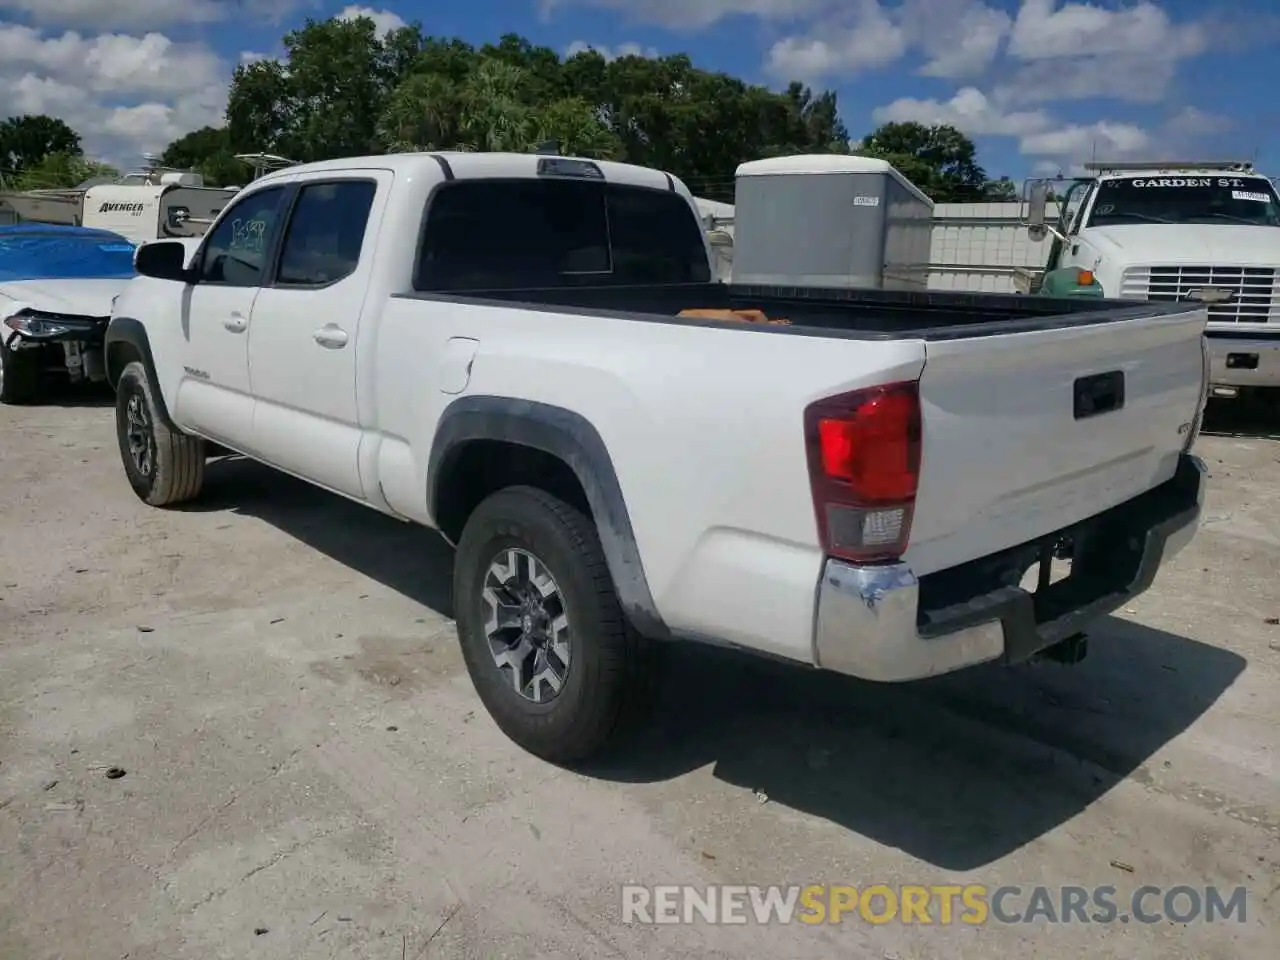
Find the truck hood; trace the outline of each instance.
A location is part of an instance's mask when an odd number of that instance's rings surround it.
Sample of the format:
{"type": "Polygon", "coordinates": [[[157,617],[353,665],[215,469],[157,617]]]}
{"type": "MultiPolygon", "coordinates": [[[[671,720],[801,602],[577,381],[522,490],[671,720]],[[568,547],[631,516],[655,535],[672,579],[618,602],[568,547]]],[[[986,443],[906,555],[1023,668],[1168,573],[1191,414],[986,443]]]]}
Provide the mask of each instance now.
{"type": "Polygon", "coordinates": [[[0,282],[0,316],[7,316],[21,309],[33,309],[52,313],[91,317],[108,317],[111,313],[113,299],[125,289],[129,278],[116,279],[54,279],[0,282]]]}
{"type": "Polygon", "coordinates": [[[1146,264],[1178,264],[1280,267],[1280,227],[1233,225],[1202,225],[1127,224],[1117,226],[1091,227],[1082,232],[1080,240],[1092,243],[1102,254],[1110,253],[1127,263],[1146,264]]]}

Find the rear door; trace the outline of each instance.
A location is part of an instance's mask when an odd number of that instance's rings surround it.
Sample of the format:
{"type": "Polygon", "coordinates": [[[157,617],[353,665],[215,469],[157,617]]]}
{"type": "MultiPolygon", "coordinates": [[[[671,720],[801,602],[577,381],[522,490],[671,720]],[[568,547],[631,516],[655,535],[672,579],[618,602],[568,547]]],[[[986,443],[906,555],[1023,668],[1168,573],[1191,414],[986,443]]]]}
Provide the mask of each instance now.
{"type": "Polygon", "coordinates": [[[255,401],[252,450],[272,464],[336,491],[358,498],[364,495],[358,464],[361,429],[356,389],[358,336],[373,260],[373,244],[393,174],[384,170],[348,170],[298,181],[289,210],[278,263],[255,300],[248,348],[251,386],[255,401]]]}
{"type": "Polygon", "coordinates": [[[928,341],[920,388],[923,424],[922,465],[907,560],[922,575],[1037,538],[1119,504],[1171,478],[1192,431],[1204,377],[1203,329],[1208,316],[1202,307],[1176,314],[967,339],[928,341]]]}

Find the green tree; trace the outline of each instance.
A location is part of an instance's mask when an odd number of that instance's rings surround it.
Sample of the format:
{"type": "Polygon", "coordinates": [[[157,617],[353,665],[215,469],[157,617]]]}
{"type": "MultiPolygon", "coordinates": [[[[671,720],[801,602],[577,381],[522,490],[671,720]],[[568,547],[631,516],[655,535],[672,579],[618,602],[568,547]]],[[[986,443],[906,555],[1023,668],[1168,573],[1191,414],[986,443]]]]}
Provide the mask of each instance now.
{"type": "Polygon", "coordinates": [[[995,180],[989,180],[984,186],[984,199],[995,202],[1013,202],[1019,199],[1020,193],[1016,184],[1009,177],[1005,176],[995,180]]]}
{"type": "Polygon", "coordinates": [[[970,202],[984,200],[988,181],[986,173],[976,160],[976,150],[972,141],[956,128],[945,125],[928,126],[913,122],[884,124],[865,137],[856,150],[860,154],[887,160],[936,202],[970,202]]]}
{"type": "Polygon", "coordinates": [[[80,156],[82,152],[81,136],[60,119],[45,115],[21,115],[0,121],[0,177],[17,177],[27,168],[39,165],[50,154],[80,156]]]}
{"type": "Polygon", "coordinates": [[[40,189],[70,189],[94,177],[118,177],[120,172],[108,165],[87,159],[80,154],[67,152],[51,152],[25,167],[13,180],[13,189],[21,191],[40,189]]]}
{"type": "Polygon", "coordinates": [[[779,93],[724,75],[696,69],[687,56],[604,58],[590,51],[563,60],[553,51],[513,34],[478,48],[457,39],[425,36],[416,24],[380,37],[369,20],[309,22],[286,37],[284,61],[264,61],[239,68],[233,78],[227,112],[228,135],[233,152],[270,151],[299,161],[408,149],[528,150],[544,139],[559,139],[563,151],[666,168],[709,195],[732,198],[734,170],[742,161],[779,153],[846,151],[849,143],[833,92],[815,93],[797,83],[779,93]]]}
{"type": "Polygon", "coordinates": [[[206,126],[183,136],[168,145],[161,157],[161,162],[164,166],[194,171],[200,174],[208,186],[221,186],[244,183],[251,174],[249,167],[236,158],[231,146],[229,129],[225,127],[212,127],[206,126]]]}

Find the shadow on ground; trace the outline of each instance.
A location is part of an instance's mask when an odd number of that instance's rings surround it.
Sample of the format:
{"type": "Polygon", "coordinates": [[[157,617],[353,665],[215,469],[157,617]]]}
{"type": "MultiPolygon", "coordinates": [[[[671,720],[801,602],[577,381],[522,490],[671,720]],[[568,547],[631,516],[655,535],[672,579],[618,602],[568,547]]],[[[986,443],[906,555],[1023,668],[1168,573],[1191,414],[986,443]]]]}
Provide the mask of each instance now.
{"type": "Polygon", "coordinates": [[[1280,399],[1267,393],[1246,394],[1235,400],[1210,400],[1206,410],[1205,420],[1202,431],[1205,435],[1267,439],[1280,439],[1280,399]]]}
{"type": "Polygon", "coordinates": [[[417,525],[401,522],[237,455],[231,455],[209,460],[202,496],[181,509],[204,511],[226,510],[259,518],[350,568],[368,576],[452,620],[451,593],[453,549],[437,534],[417,525]]]}
{"type": "Polygon", "coordinates": [[[43,385],[36,399],[25,406],[34,407],[78,408],[83,407],[97,408],[114,406],[115,394],[105,383],[94,383],[84,382],[75,384],[55,379],[43,385]]]}
{"type": "MultiPolygon", "coordinates": [[[[663,782],[712,763],[717,778],[832,822],[942,868],[957,871],[973,869],[1003,857],[1070,819],[1125,777],[1144,778],[1146,760],[1200,717],[1244,670],[1245,660],[1217,647],[1109,617],[1091,633],[1091,653],[1083,664],[980,668],[910,685],[875,685],[714,648],[680,645],[669,648],[659,706],[653,723],[620,758],[581,771],[613,782],[663,782]]],[[[448,616],[452,551],[436,534],[391,519],[240,458],[212,461],[199,509],[228,509],[260,518],[344,564],[448,616]]]]}

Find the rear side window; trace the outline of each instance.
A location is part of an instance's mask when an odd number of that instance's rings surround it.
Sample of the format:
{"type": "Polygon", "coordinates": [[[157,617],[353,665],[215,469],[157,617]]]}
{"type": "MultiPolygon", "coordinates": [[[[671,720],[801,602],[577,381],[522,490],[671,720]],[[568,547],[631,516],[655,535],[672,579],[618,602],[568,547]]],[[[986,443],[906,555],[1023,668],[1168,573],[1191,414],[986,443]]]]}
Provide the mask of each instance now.
{"type": "Polygon", "coordinates": [[[301,188],[287,227],[276,281],[277,285],[321,285],[333,283],[353,273],[359,262],[366,229],[376,190],[374,181],[348,180],[306,184],[301,188]]]}
{"type": "Polygon", "coordinates": [[[454,182],[440,189],[430,203],[414,286],[423,291],[456,291],[710,281],[709,268],[698,222],[686,201],[676,193],[592,182],[554,180],[454,182]]]}

